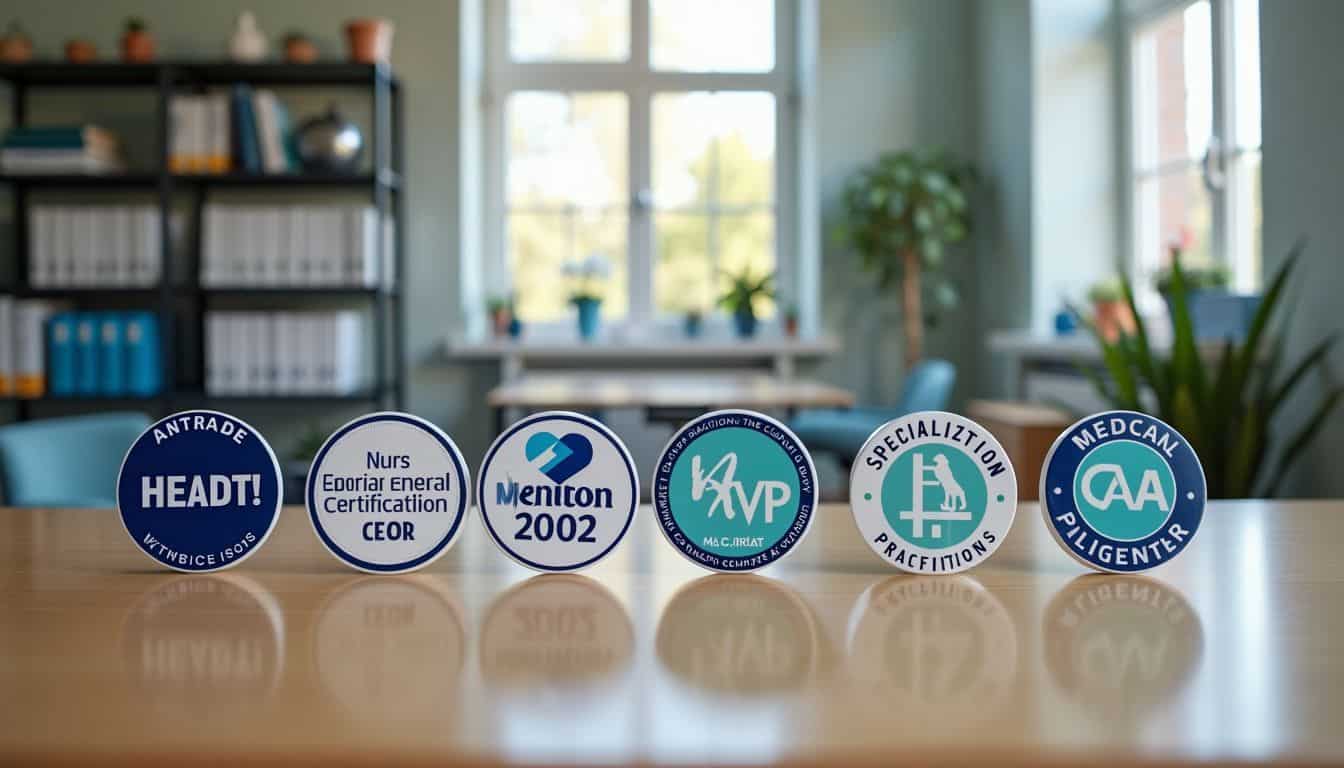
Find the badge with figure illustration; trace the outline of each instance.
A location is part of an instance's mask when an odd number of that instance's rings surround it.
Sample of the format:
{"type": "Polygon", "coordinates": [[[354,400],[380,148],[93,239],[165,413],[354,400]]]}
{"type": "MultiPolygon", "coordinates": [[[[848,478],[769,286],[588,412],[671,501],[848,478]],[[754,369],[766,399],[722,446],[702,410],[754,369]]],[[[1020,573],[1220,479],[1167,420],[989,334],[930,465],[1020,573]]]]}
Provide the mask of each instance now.
{"type": "Polygon", "coordinates": [[[850,503],[856,524],[868,545],[887,562],[910,573],[945,574],[966,571],[990,557],[1006,537],[1015,517],[1017,498],[1016,474],[1003,448],[983,426],[959,415],[936,411],[915,412],[886,423],[868,438],[856,458],[851,472],[850,503]]]}
{"type": "Polygon", "coordinates": [[[1041,508],[1049,531],[1069,555],[1084,565],[1098,570],[1121,573],[1143,571],[1168,562],[1187,547],[1200,526],[1206,502],[1206,481],[1199,458],[1187,440],[1171,426],[1151,416],[1131,411],[1108,411],[1092,415],[1073,424],[1058,437],[1046,457],[1040,481],[1041,508]]]}
{"type": "Polygon", "coordinates": [[[480,468],[477,487],[477,502],[488,533],[505,554],[519,563],[536,570],[555,572],[572,571],[592,565],[610,553],[627,533],[639,501],[639,486],[633,460],[621,440],[601,422],[581,414],[563,411],[549,411],[528,416],[507,429],[489,448],[480,468]]]}
{"type": "Polygon", "coordinates": [[[817,496],[814,464],[803,443],[781,423],[756,411],[723,410],[704,414],[681,428],[662,451],[653,478],[653,503],[660,530],[679,553],[700,566],[719,572],[751,572],[777,561],[795,549],[808,530],[814,514],[817,496]]]}

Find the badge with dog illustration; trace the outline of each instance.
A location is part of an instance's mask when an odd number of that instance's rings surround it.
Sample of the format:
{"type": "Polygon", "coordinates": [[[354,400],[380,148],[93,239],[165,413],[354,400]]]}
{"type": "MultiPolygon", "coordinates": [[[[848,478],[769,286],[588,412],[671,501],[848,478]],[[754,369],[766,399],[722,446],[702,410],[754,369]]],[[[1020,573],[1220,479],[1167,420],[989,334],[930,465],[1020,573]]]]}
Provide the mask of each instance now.
{"type": "Polygon", "coordinates": [[[609,554],[628,531],[641,496],[633,459],[617,435],[596,419],[574,412],[548,411],[529,416],[511,426],[490,446],[481,465],[477,483],[477,504],[488,533],[503,552],[518,563],[540,571],[564,572],[587,567],[609,554]]]}
{"type": "Polygon", "coordinates": [[[960,415],[929,410],[910,414],[884,424],[866,440],[851,470],[850,501],[856,524],[868,545],[887,562],[907,572],[925,574],[959,573],[980,564],[997,550],[1011,527],[1016,512],[1017,488],[1014,470],[1002,446],[983,426],[960,415]]]}
{"type": "Polygon", "coordinates": [[[653,503],[660,530],[678,552],[701,567],[722,572],[752,571],[773,563],[793,551],[809,529],[817,498],[814,463],[801,441],[779,421],[749,410],[722,410],[705,414],[681,427],[661,453],[653,479],[653,503]]]}
{"type": "Polygon", "coordinates": [[[1069,555],[1087,567],[1109,572],[1139,572],[1168,562],[1187,547],[1199,528],[1205,507],[1206,485],[1201,463],[1189,442],[1174,427],[1146,414],[1128,411],[1109,411],[1092,415],[1073,424],[1058,437],[1046,457],[1040,481],[1041,510],[1050,533],[1069,555]]]}

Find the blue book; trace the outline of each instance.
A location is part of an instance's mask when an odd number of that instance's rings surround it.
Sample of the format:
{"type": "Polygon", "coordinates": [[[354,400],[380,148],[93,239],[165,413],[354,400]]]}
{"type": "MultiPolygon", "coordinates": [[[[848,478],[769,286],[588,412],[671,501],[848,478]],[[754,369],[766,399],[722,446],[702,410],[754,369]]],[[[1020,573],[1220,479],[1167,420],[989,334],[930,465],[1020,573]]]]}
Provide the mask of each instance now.
{"type": "Polygon", "coordinates": [[[75,322],[73,313],[61,312],[52,317],[47,326],[48,370],[48,389],[51,395],[62,397],[75,395],[75,322]]]}
{"type": "Polygon", "coordinates": [[[246,173],[261,173],[263,168],[255,114],[252,89],[247,85],[235,85],[231,93],[232,145],[234,155],[235,167],[246,173]]]}
{"type": "Polygon", "coordinates": [[[127,380],[127,387],[130,394],[138,396],[152,396],[159,393],[161,386],[161,367],[160,363],[158,321],[154,314],[147,312],[132,312],[125,315],[124,339],[127,380]]]}
{"type": "Polygon", "coordinates": [[[95,395],[99,393],[100,381],[98,346],[98,333],[99,317],[96,313],[80,312],[75,314],[75,334],[74,338],[75,354],[75,393],[79,395],[95,395]]]}
{"type": "Polygon", "coordinates": [[[99,366],[101,374],[101,394],[109,396],[123,396],[127,390],[127,373],[126,358],[123,341],[125,320],[121,313],[109,312],[101,315],[99,326],[99,366]]]}

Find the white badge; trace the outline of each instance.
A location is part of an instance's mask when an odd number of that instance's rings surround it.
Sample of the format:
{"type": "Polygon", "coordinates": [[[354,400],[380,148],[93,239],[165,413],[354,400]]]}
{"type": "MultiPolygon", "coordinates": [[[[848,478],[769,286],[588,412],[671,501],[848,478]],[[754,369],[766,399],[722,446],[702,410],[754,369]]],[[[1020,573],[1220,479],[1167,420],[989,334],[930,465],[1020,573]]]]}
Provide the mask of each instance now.
{"type": "Polygon", "coordinates": [[[477,489],[477,503],[488,532],[501,549],[518,563],[540,571],[572,571],[591,565],[612,551],[628,530],[639,501],[639,485],[633,461],[621,440],[601,422],[575,412],[553,411],[534,414],[514,424],[493,442],[480,467],[477,489]]]}
{"type": "Polygon", "coordinates": [[[430,422],[407,413],[381,412],[354,419],[331,435],[316,455],[308,475],[306,501],[310,519],[319,539],[333,555],[357,570],[374,573],[406,572],[425,566],[442,555],[455,540],[465,518],[470,482],[464,459],[452,440],[430,422]]]}

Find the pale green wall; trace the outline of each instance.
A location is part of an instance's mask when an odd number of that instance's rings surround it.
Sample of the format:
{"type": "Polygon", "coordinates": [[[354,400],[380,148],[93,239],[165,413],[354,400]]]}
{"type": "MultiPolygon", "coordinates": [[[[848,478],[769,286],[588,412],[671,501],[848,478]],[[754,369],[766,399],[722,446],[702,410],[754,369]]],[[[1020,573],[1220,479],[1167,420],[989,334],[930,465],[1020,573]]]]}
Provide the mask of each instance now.
{"type": "MultiPolygon", "coordinates": [[[[482,402],[494,376],[491,366],[448,366],[436,361],[438,344],[464,316],[456,285],[459,181],[457,163],[457,3],[446,0],[385,0],[375,6],[353,0],[270,0],[264,4],[234,0],[183,3],[170,0],[10,0],[1,16],[18,18],[31,34],[41,55],[58,57],[62,41],[74,35],[93,38],[106,56],[114,52],[121,21],[128,13],[144,17],[156,31],[162,56],[223,57],[236,13],[253,8],[264,30],[274,38],[296,26],[315,38],[326,55],[341,56],[340,23],[343,18],[375,12],[397,23],[393,64],[406,86],[408,187],[408,351],[411,374],[410,409],[449,428],[473,462],[485,450],[490,427],[482,402]]],[[[968,155],[975,154],[973,19],[969,0],[822,0],[818,82],[821,101],[818,156],[824,215],[829,223],[844,177],[883,150],[938,143],[968,155]]],[[[820,366],[817,374],[855,387],[866,402],[890,402],[900,386],[898,315],[894,299],[877,296],[849,257],[825,245],[822,279],[824,325],[848,340],[843,356],[820,366]]],[[[969,249],[959,269],[967,289],[966,307],[930,339],[929,353],[949,355],[963,366],[962,391],[970,391],[974,341],[975,287],[969,249]]],[[[308,411],[254,407],[239,414],[257,420],[281,447],[289,444],[310,413],[328,425],[346,415],[321,408],[308,411]]]]}
{"type": "MultiPolygon", "coordinates": [[[[1296,311],[1289,350],[1298,356],[1324,336],[1344,329],[1339,297],[1344,288],[1344,209],[1340,192],[1344,179],[1344,142],[1340,141],[1344,119],[1344,65],[1340,52],[1340,30],[1344,30],[1344,3],[1327,0],[1302,0],[1298,2],[1261,2],[1264,241],[1267,273],[1272,273],[1297,237],[1309,238],[1309,248],[1298,268],[1299,275],[1291,301],[1296,311]]],[[[1344,474],[1339,471],[1340,456],[1344,454],[1344,409],[1337,409],[1326,423],[1312,448],[1288,476],[1284,490],[1296,496],[1344,496],[1344,474]]],[[[1313,380],[1294,404],[1285,422],[1296,428],[1332,382],[1313,380]]],[[[1333,383],[1339,382],[1344,371],[1344,344],[1337,344],[1330,360],[1333,383]]]]}

